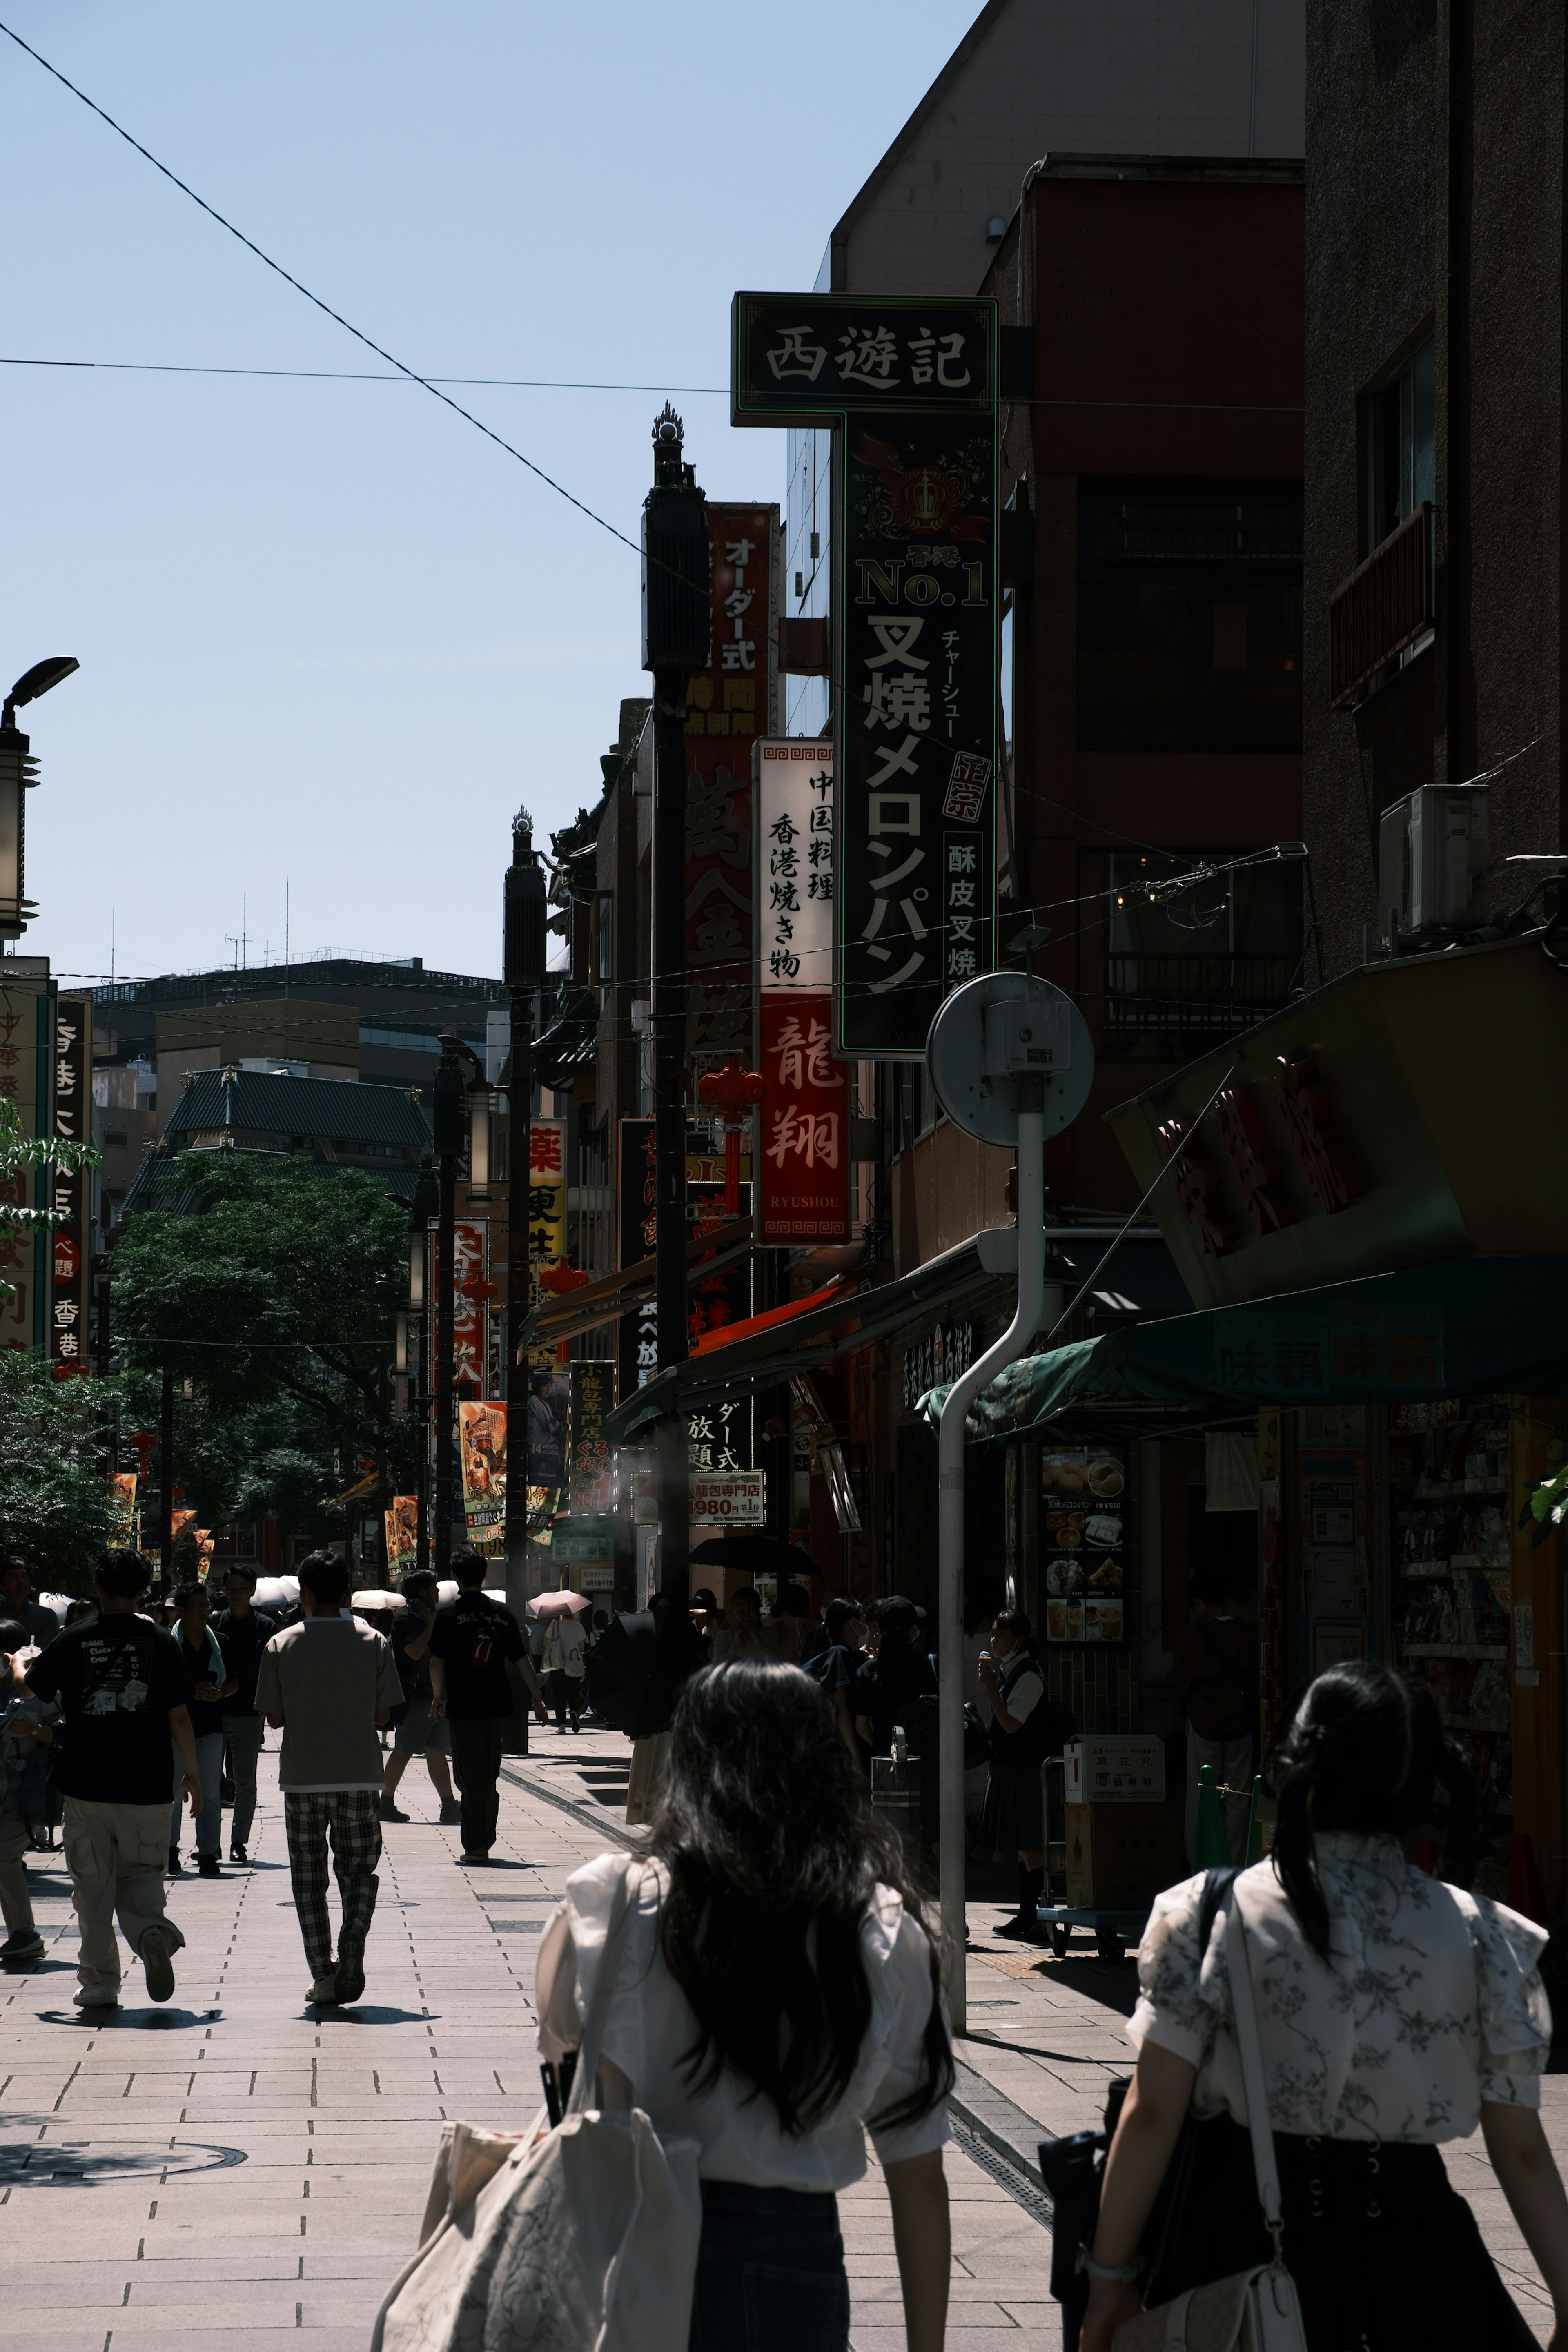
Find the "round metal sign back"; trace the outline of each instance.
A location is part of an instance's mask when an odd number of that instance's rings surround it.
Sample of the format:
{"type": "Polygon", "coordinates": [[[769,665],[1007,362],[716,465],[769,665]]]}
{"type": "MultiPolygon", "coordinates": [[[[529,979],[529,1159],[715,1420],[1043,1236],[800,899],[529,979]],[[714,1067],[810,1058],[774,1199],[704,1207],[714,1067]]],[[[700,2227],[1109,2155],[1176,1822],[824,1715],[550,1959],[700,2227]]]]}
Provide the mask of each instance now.
{"type": "Polygon", "coordinates": [[[1044,1133],[1048,1137],[1063,1132],[1084,1107],[1093,1076],[1094,1055],[1089,1026],[1070,996],[1046,981],[1018,971],[1002,970],[970,980],[947,997],[931,1024],[926,1049],[927,1070],[939,1103],[954,1123],[979,1140],[1005,1147],[1016,1146],[1018,1130],[1016,1079],[1037,1076],[1044,1081],[1044,1133]]]}

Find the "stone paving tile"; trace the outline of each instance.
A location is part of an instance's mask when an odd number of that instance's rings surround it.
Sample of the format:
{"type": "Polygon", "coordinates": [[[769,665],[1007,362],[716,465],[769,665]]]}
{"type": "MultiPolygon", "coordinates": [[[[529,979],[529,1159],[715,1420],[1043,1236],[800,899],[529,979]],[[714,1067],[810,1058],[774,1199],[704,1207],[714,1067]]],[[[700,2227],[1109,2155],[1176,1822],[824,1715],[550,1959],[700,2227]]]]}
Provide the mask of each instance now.
{"type": "MultiPolygon", "coordinates": [[[[615,1839],[619,1805],[604,1806],[604,1831],[543,1799],[541,1786],[593,1805],[595,1779],[625,1772],[626,1742],[591,1731],[538,1750],[503,1782],[500,1851],[507,1867],[479,1873],[455,1867],[456,1838],[426,1820],[388,1827],[365,2000],[340,2013],[310,2009],[268,1750],[251,1869],[175,1885],[170,1906],[190,1940],[171,2008],[149,2006],[132,1971],[123,2012],[85,2020],[73,2009],[75,1939],[67,1878],[56,1864],[28,1865],[48,1957],[39,1969],[0,1978],[0,2147],[69,2159],[72,2144],[121,2166],[88,2185],[6,2179],[0,2190],[0,2281],[7,2340],[44,2339],[53,2352],[124,2352],[132,2341],[220,2339],[225,2352],[277,2352],[282,2332],[331,2352],[363,2352],[376,2304],[412,2247],[443,2116],[522,2129],[541,2107],[530,1996],[536,1935],[571,1871],[615,1839]],[[240,2150],[244,2162],[168,2173],[166,2162],[199,2148],[240,2150]]],[[[1133,1969],[1077,1954],[1062,1963],[994,1939],[1001,1909],[973,1906],[964,2063],[1012,2105],[1018,2137],[1097,2125],[1111,2074],[1128,2071],[1133,1969]]],[[[947,2155],[953,2226],[952,2342],[974,2350],[1026,2337],[1034,2352],[1059,2352],[1059,2314],[1048,2296],[1049,2232],[996,2179],[953,2147],[947,2155]]],[[[851,2284],[854,2352],[903,2352],[904,2336],[886,2193],[875,2166],[839,2200],[851,2284]]],[[[1537,2338],[1548,2339],[1552,2311],[1477,2137],[1447,2156],[1537,2338]]],[[[1568,2080],[1547,2079],[1544,2120],[1561,2159],[1568,2156],[1568,2080]]],[[[404,1800],[417,1814],[434,1797],[405,1784],[404,1800]]]]}

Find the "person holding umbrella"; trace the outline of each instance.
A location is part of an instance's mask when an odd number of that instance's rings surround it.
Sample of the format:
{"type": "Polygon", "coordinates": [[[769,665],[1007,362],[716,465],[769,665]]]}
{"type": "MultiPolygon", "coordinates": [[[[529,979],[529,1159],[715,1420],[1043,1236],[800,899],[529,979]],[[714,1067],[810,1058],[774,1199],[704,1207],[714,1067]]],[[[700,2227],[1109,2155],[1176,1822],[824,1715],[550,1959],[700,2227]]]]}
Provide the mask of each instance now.
{"type": "Polygon", "coordinates": [[[570,1713],[574,1737],[579,1732],[585,1692],[585,1634],[582,1617],[592,1607],[586,1597],[571,1591],[541,1595],[528,1604],[530,1616],[547,1623],[543,1660],[545,1701],[554,1708],[558,1736],[564,1736],[566,1715],[570,1713]]]}

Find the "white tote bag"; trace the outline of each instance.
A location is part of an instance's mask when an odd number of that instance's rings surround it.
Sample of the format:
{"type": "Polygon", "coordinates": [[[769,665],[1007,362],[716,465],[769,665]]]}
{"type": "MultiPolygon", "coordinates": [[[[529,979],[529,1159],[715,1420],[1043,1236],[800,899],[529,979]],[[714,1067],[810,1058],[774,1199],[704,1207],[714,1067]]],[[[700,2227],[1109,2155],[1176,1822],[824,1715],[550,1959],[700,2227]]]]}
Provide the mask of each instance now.
{"type": "Polygon", "coordinates": [[[1112,2352],[1308,2352],[1296,2290],[1280,2252],[1282,2227],[1280,2196],[1246,1937],[1233,1887],[1226,1895],[1226,1960],[1258,2196],[1275,2251],[1273,2261],[1203,2285],[1124,2321],[1115,2331],[1112,2352]]]}
{"type": "Polygon", "coordinates": [[[449,2125],[441,2143],[418,2252],[395,2282],[376,2320],[371,2352],[686,2352],[702,2215],[696,2141],[662,2141],[644,2111],[604,2112],[589,2107],[622,1944],[637,1890],[623,1875],[603,1952],[568,2109],[560,2125],[512,2137],[449,2125]]]}

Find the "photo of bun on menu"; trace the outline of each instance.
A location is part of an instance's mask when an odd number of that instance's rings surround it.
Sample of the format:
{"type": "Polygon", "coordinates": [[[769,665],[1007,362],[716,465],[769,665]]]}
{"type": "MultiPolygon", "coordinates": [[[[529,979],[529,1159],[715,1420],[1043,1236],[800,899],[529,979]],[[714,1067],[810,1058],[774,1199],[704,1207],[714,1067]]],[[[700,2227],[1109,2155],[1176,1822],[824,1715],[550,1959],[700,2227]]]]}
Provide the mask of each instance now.
{"type": "Polygon", "coordinates": [[[1047,1643],[1117,1643],[1124,1638],[1124,1549],[1125,1458],[1120,1449],[1100,1446],[1042,1454],[1039,1532],[1043,1632],[1047,1643]]]}

